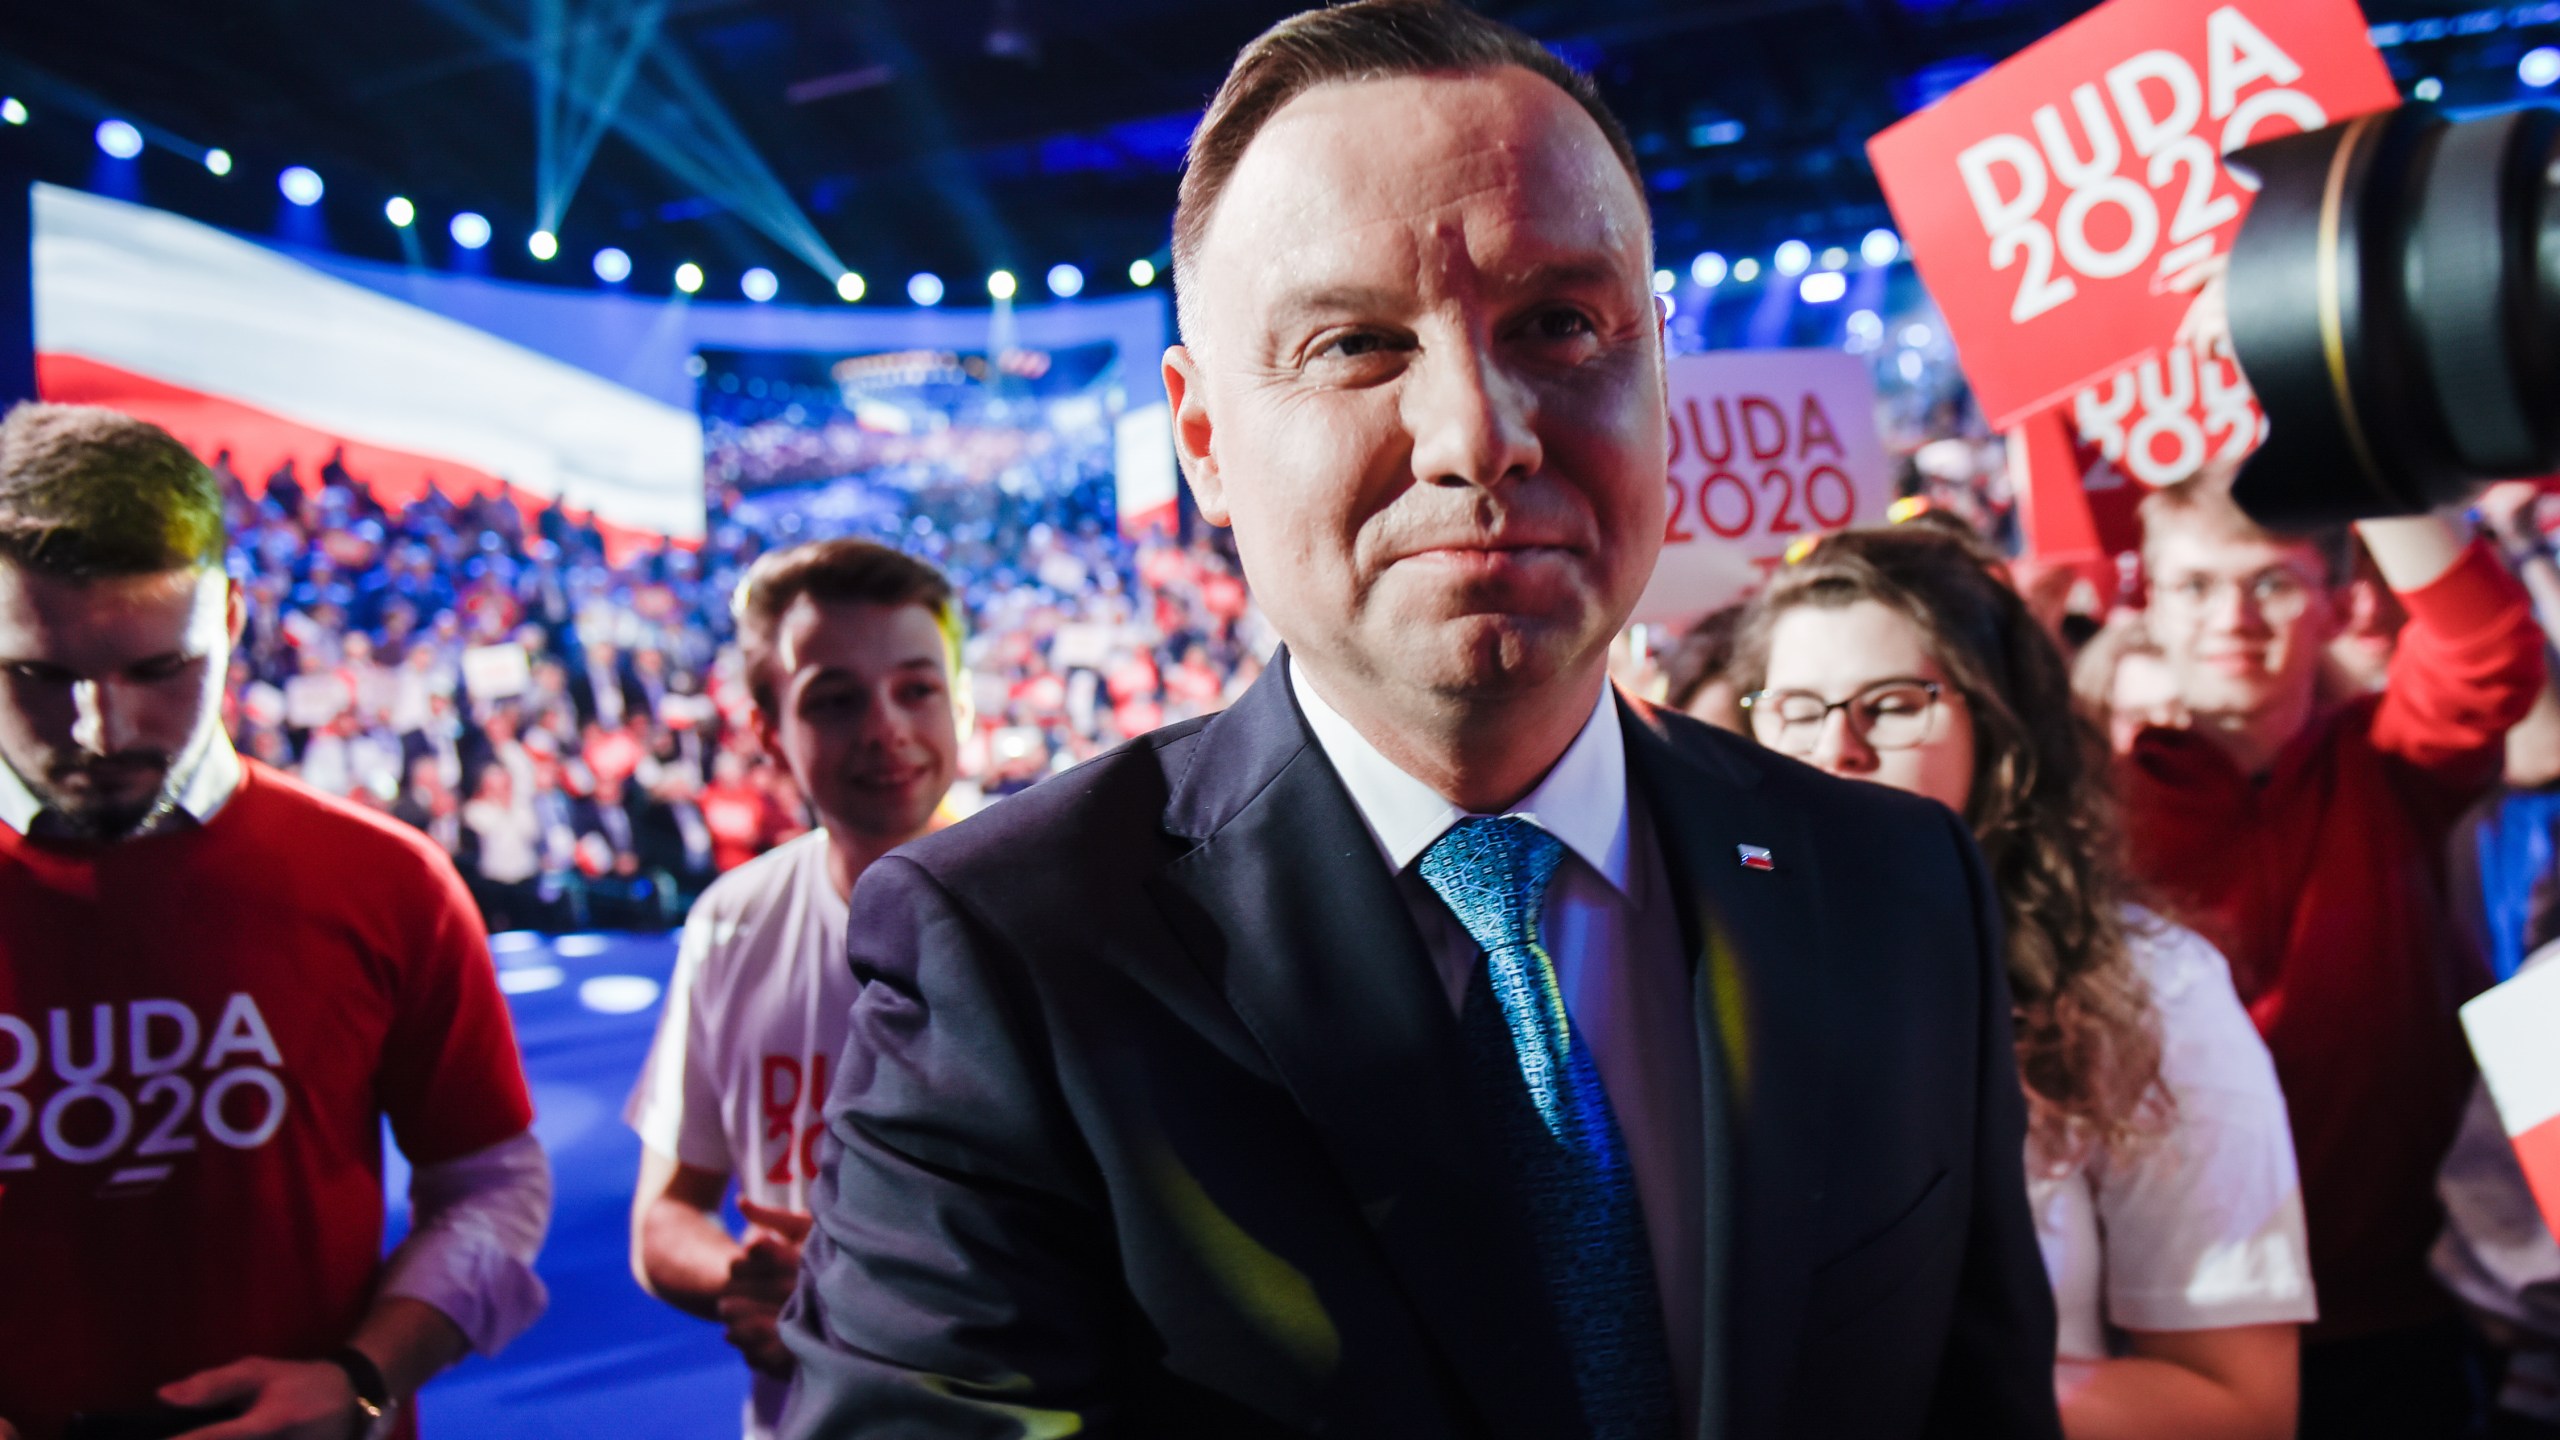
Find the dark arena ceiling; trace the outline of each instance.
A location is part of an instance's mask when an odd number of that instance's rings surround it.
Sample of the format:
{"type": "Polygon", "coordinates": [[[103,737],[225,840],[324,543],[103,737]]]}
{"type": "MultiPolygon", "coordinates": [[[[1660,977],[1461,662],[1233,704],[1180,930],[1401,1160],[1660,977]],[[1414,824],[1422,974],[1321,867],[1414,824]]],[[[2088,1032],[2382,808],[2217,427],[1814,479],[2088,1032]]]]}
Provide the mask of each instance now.
{"type": "MultiPolygon", "coordinates": [[[[39,177],[122,193],[247,232],[277,232],[287,221],[275,177],[294,164],[325,176],[327,196],[288,238],[433,266],[457,261],[444,221],[463,209],[487,215],[497,239],[468,263],[509,278],[591,285],[583,257],[607,244],[630,252],[634,292],[664,291],[680,261],[732,276],[756,264],[778,273],[783,300],[827,300],[836,262],[871,277],[871,299],[889,302],[912,270],[959,277],[1077,263],[1101,294],[1125,287],[1132,258],[1161,258],[1183,143],[1205,98],[1242,42],[1294,7],[1285,0],[25,0],[0,7],[0,86],[34,117],[19,133],[39,177]],[[108,116],[131,120],[151,143],[103,182],[94,128],[108,116]],[[561,259],[545,264],[526,252],[547,201],[558,214],[561,259]],[[420,222],[404,235],[383,220],[390,196],[410,198],[420,222]],[[233,157],[224,177],[202,163],[213,146],[233,157]]],[[[1708,247],[1740,254],[1794,236],[1835,244],[1889,221],[1862,152],[1866,137],[2088,8],[2063,0],[1486,0],[1484,9],[1531,32],[1595,75],[1639,142],[1668,264],[1708,247]]],[[[2375,0],[2367,7],[2404,89],[2435,76],[2449,104],[2514,101],[2519,55],[2560,35],[2560,5],[2375,0]]]]}

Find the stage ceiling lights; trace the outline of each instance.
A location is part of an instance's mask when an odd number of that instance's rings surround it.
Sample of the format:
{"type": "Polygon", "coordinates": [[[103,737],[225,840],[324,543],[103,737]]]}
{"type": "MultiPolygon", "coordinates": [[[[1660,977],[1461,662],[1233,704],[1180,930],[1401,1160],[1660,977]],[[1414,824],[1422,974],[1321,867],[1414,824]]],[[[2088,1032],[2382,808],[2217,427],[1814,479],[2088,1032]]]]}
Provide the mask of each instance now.
{"type": "Polygon", "coordinates": [[[1731,273],[1732,278],[1737,282],[1747,284],[1757,280],[1761,272],[1761,266],[1757,259],[1752,257],[1745,257],[1734,263],[1731,273]]]}
{"type": "Polygon", "coordinates": [[[2560,48],[2541,46],[2528,51],[2519,60],[2517,69],[2518,77],[2526,86],[2536,89],[2545,89],[2560,81],[2560,48]]]}
{"type": "Polygon", "coordinates": [[[920,272],[911,276],[906,287],[908,298],[916,305],[926,307],[936,306],[945,296],[945,283],[936,275],[930,272],[920,272]]]}
{"type": "Polygon", "coordinates": [[[1828,271],[1840,271],[1846,269],[1850,254],[1844,247],[1832,246],[1824,249],[1820,254],[1818,263],[1821,269],[1828,271]]]}
{"type": "Polygon", "coordinates": [[[1665,268],[1654,270],[1651,279],[1651,288],[1655,295],[1669,295],[1677,285],[1677,275],[1672,271],[1665,268]]]}
{"type": "Polygon", "coordinates": [[[217,147],[206,150],[203,157],[203,163],[208,172],[217,177],[227,177],[233,169],[233,158],[227,150],[217,147]]]}
{"type": "Polygon", "coordinates": [[[325,187],[321,177],[310,168],[299,165],[286,168],[278,177],[278,187],[283,196],[294,205],[307,208],[316,204],[323,198],[325,187]]]}
{"type": "Polygon", "coordinates": [[[1808,303],[1825,304],[1836,302],[1844,298],[1848,289],[1846,276],[1837,270],[1826,269],[1804,275],[1799,288],[1800,297],[1808,303]]]}
{"type": "Polygon", "coordinates": [[[677,266],[673,275],[673,284],[679,292],[689,295],[699,292],[705,281],[704,273],[699,265],[688,261],[677,266]]]}
{"type": "Polygon", "coordinates": [[[2434,102],[2441,99],[2443,92],[2443,84],[2440,78],[2429,76],[2417,81],[2412,91],[2413,98],[2423,102],[2434,102]]]}
{"type": "Polygon", "coordinates": [[[1708,251],[1695,256],[1689,269],[1693,282],[1704,288],[1713,288],[1721,284],[1727,277],[1730,268],[1725,257],[1716,252],[1708,251]]]}
{"type": "Polygon", "coordinates": [[[628,279],[632,271],[632,261],[628,254],[619,248],[609,246],[596,251],[591,262],[593,270],[598,279],[608,285],[619,285],[628,279]]]}
{"type": "Polygon", "coordinates": [[[1790,277],[1801,275],[1810,268],[1813,257],[1811,247],[1804,241],[1791,239],[1780,244],[1773,255],[1773,266],[1780,275],[1790,277]]]}
{"type": "Polygon", "coordinates": [[[838,277],[835,288],[840,298],[847,303],[858,303],[867,292],[867,282],[859,273],[848,270],[838,277]]]}
{"type": "Polygon", "coordinates": [[[0,97],[0,121],[13,126],[22,126],[28,123],[29,113],[24,103],[14,96],[0,97]]]}
{"type": "Polygon", "coordinates": [[[558,238],[548,229],[536,229],[527,238],[527,250],[536,261],[550,261],[558,254],[558,238]]]}
{"type": "Polygon", "coordinates": [[[1061,263],[1051,267],[1046,276],[1047,287],[1053,295],[1063,300],[1079,295],[1085,284],[1083,273],[1077,266],[1069,263],[1061,263]]]}
{"type": "Polygon", "coordinates": [[[490,221],[476,212],[464,211],[456,214],[449,223],[449,233],[454,242],[463,249],[476,251],[486,246],[494,235],[490,221]]]}
{"type": "Polygon", "coordinates": [[[1890,264],[1900,257],[1902,248],[1900,237],[1890,228],[1877,228],[1867,233],[1860,243],[1860,256],[1870,267],[1882,267],[1890,264]]]}
{"type": "Polygon", "coordinates": [[[1128,269],[1129,279],[1133,285],[1143,288],[1151,285],[1157,276],[1157,268],[1150,259],[1141,258],[1132,262],[1128,269]]]}
{"type": "Polygon", "coordinates": [[[405,197],[395,195],[385,202],[384,214],[387,221],[396,228],[407,229],[414,223],[416,216],[415,205],[405,197]]]}
{"type": "Polygon", "coordinates": [[[751,268],[742,275],[740,283],[742,292],[749,300],[760,304],[770,302],[778,293],[778,279],[771,270],[760,266],[751,268]]]}
{"type": "Polygon", "coordinates": [[[1018,280],[1009,270],[999,269],[989,274],[986,284],[989,295],[997,301],[1011,301],[1018,291],[1018,280]]]}
{"type": "Polygon", "coordinates": [[[143,136],[135,126],[123,119],[111,118],[101,122],[95,130],[95,141],[101,151],[117,160],[132,160],[140,154],[144,146],[143,136]]]}

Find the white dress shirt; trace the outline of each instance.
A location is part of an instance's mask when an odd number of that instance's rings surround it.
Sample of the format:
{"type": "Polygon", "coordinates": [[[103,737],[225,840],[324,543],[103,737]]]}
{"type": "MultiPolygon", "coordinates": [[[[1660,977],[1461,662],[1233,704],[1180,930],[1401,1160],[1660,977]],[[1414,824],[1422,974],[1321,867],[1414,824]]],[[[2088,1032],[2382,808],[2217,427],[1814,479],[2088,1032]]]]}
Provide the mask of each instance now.
{"type": "MultiPolygon", "coordinates": [[[[531,1325],[547,1307],[547,1294],[532,1266],[546,1233],[552,1206],[552,1180],[546,1156],[530,1130],[476,1152],[414,1169],[409,1192],[413,1215],[411,1232],[386,1260],[381,1293],[418,1299],[448,1316],[477,1352],[491,1356],[531,1325]]],[[[203,758],[179,786],[175,805],[156,812],[136,833],[149,835],[174,826],[208,824],[240,787],[245,769],[227,737],[217,732],[208,740],[203,758]]],[[[29,835],[46,807],[9,765],[0,763],[0,821],[20,835],[29,835]]]]}
{"type": "MultiPolygon", "coordinates": [[[[1567,854],[1549,888],[1539,932],[1557,973],[1569,1021],[1589,1047],[1628,1149],[1648,1233],[1684,1434],[1696,1432],[1704,1326],[1704,1132],[1693,993],[1668,875],[1648,817],[1631,799],[1621,726],[1613,689],[1603,684],[1590,719],[1539,784],[1506,814],[1533,822],[1563,843],[1567,854]]],[[[1485,954],[1414,867],[1421,854],[1450,827],[1471,814],[1388,760],[1317,693],[1301,663],[1288,670],[1296,701],[1396,879],[1454,1011],[1460,1007],[1485,954]]]]}

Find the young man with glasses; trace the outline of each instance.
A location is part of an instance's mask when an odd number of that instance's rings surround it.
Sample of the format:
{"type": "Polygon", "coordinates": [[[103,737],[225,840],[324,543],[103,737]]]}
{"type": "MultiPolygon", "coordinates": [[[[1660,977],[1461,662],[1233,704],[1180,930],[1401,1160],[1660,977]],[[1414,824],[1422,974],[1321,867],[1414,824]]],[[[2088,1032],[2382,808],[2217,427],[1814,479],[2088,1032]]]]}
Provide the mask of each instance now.
{"type": "Polygon", "coordinates": [[[2382,692],[2327,706],[2320,695],[2321,654],[2342,625],[2346,537],[2286,538],[2256,527],[2215,482],[2202,479],[2155,493],[2144,506],[2151,631],[2177,680],[2183,728],[2148,727],[2137,736],[2122,769],[2132,861],[2137,874],[2228,955],[2236,984],[2277,1061],[2300,1158],[2320,1319],[2305,1335],[2302,1436],[2453,1434],[2465,1405],[2453,1307],[2427,1274],[2426,1252],[2443,1223],[2432,1182],[2464,1107],[2472,1073],[2454,1007],[2484,982],[2450,918],[2442,862],[2451,825],[2499,778],[2504,732],[2528,710],[2542,678],[2542,642],[2524,592],[2491,552],[2433,516],[2363,523],[2365,547],[2410,614],[2382,692]]]}

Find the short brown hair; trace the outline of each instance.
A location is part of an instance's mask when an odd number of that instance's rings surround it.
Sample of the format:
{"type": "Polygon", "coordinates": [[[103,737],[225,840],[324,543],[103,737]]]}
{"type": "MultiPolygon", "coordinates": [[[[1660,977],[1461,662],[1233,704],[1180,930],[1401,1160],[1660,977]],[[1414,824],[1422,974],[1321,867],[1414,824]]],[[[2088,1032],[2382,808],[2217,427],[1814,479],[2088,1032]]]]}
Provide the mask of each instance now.
{"type": "Polygon", "coordinates": [[[1454,0],[1357,0],[1291,15],[1264,32],[1242,50],[1191,136],[1175,214],[1172,253],[1178,312],[1183,308],[1185,286],[1222,192],[1255,136],[1292,99],[1324,84],[1434,74],[1473,75],[1507,67],[1523,68],[1559,86],[1591,116],[1643,196],[1642,174],[1625,129],[1601,99],[1593,83],[1530,36],[1510,26],[1479,15],[1454,0]]]}
{"type": "Polygon", "coordinates": [[[2260,525],[2241,508],[2230,492],[2229,472],[2208,471],[2155,490],[2141,501],[2139,512],[2144,528],[2142,555],[2147,569],[2151,561],[2151,532],[2162,523],[2183,523],[2252,541],[2308,546],[2318,554],[2329,586],[2346,585],[2354,577],[2357,542],[2351,527],[2337,524],[2299,533],[2275,532],[2260,525]]]}
{"type": "Polygon", "coordinates": [[[952,674],[958,675],[964,627],[957,596],[948,579],[933,566],[886,545],[849,537],[811,542],[768,553],[753,563],[733,594],[732,605],[750,693],[758,708],[771,714],[776,700],[772,668],[776,632],[783,615],[800,599],[922,607],[932,614],[943,636],[952,674]]]}
{"type": "Polygon", "coordinates": [[[223,494],[214,474],[176,439],[157,426],[106,408],[29,402],[14,406],[0,422],[0,559],[58,578],[83,580],[222,566],[227,547],[223,494]]]}

